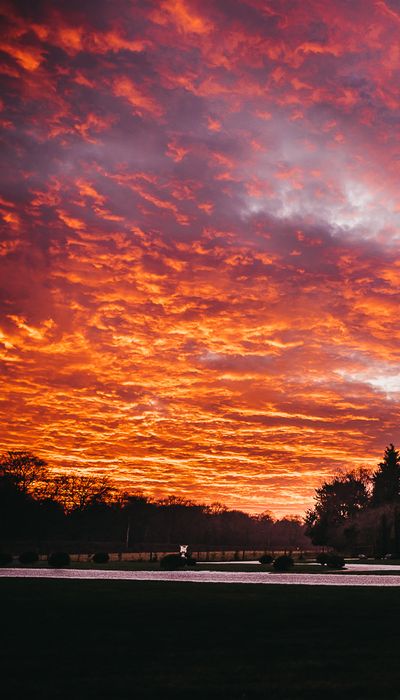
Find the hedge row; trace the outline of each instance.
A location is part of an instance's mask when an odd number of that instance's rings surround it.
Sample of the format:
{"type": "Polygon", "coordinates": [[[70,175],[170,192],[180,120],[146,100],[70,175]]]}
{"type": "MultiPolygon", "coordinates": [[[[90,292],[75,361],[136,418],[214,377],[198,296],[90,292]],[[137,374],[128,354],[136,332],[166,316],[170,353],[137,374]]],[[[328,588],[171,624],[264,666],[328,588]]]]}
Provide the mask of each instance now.
{"type": "MultiPolygon", "coordinates": [[[[57,551],[48,555],[47,560],[49,565],[55,567],[63,567],[68,566],[71,562],[71,558],[69,554],[65,552],[57,552],[57,551]]],[[[38,553],[33,551],[27,551],[21,553],[18,557],[18,561],[22,564],[28,565],[36,563],[39,559],[38,553]]],[[[104,564],[109,562],[110,558],[109,554],[105,552],[97,552],[91,557],[92,562],[98,564],[104,564]]],[[[13,555],[6,552],[0,552],[0,566],[6,566],[13,563],[13,555]]]]}

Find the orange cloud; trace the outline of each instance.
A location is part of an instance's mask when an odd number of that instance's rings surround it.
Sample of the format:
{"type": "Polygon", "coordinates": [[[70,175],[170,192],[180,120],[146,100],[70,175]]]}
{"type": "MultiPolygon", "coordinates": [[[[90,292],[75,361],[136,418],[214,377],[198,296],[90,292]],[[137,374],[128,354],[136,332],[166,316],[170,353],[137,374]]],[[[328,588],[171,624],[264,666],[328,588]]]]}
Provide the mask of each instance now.
{"type": "Polygon", "coordinates": [[[163,109],[154,98],[144,92],[127,77],[120,77],[113,83],[113,91],[116,96],[124,98],[134,107],[134,111],[141,115],[143,112],[151,114],[156,117],[160,117],[163,113],[163,109]]]}
{"type": "Polygon", "coordinates": [[[100,0],[93,6],[44,3],[21,12],[22,4],[7,5],[3,13],[1,118],[8,135],[3,147],[0,258],[0,360],[3,371],[0,449],[27,448],[48,459],[55,470],[109,474],[118,485],[155,495],[182,494],[207,503],[217,499],[256,512],[269,508],[277,514],[305,512],[320,481],[341,467],[374,466],[387,443],[398,441],[400,386],[398,367],[399,324],[398,195],[399,167],[397,129],[398,16],[391,3],[368,0],[298,3],[255,0],[230,3],[178,0],[114,4],[100,0]]]}
{"type": "Polygon", "coordinates": [[[163,25],[168,22],[173,22],[177,27],[179,31],[201,35],[209,33],[212,28],[211,23],[191,8],[190,2],[182,0],[163,0],[157,9],[152,12],[151,17],[152,21],[163,25]]]}

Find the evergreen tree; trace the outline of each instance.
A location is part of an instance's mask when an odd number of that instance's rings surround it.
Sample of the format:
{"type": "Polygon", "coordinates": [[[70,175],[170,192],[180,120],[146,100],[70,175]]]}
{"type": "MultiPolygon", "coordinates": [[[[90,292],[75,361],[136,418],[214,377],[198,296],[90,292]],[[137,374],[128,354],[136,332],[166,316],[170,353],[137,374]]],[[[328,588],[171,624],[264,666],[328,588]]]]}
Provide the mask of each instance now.
{"type": "Polygon", "coordinates": [[[400,454],[391,443],[385,450],[384,458],[373,475],[372,478],[373,485],[372,500],[373,505],[378,506],[398,501],[400,498],[400,454]]]}

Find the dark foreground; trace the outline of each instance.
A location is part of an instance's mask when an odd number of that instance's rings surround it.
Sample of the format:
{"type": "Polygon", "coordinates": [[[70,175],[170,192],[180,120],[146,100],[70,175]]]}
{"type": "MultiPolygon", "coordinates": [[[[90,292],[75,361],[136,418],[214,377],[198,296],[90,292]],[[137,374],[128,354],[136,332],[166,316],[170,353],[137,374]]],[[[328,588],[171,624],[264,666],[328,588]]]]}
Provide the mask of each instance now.
{"type": "Polygon", "coordinates": [[[2,610],[1,639],[1,686],[4,698],[68,698],[72,700],[138,698],[205,698],[293,700],[302,698],[400,700],[400,596],[397,589],[225,585],[142,582],[38,580],[1,579],[0,584],[2,610]]]}

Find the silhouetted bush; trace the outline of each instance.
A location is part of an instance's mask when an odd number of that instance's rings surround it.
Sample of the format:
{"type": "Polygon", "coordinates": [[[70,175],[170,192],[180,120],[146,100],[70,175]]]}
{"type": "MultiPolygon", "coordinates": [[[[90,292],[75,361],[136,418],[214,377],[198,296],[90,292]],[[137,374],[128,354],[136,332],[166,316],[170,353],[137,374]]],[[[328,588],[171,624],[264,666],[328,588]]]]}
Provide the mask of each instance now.
{"type": "Polygon", "coordinates": [[[9,553],[4,552],[0,552],[0,566],[5,566],[12,563],[13,559],[12,555],[9,553]]]}
{"type": "Polygon", "coordinates": [[[262,564],[270,564],[273,562],[273,558],[271,555],[265,554],[260,557],[259,562],[262,564]]]}
{"type": "Polygon", "coordinates": [[[92,561],[97,564],[105,564],[109,562],[110,558],[109,554],[106,552],[96,552],[92,557],[92,561]]]}
{"type": "Polygon", "coordinates": [[[70,555],[65,552],[54,552],[48,556],[48,561],[49,565],[58,568],[62,568],[70,565],[70,555]]]}
{"type": "Polygon", "coordinates": [[[329,557],[329,555],[325,553],[318,553],[316,557],[316,562],[322,565],[326,565],[329,557]]]}
{"type": "Polygon", "coordinates": [[[31,564],[36,563],[39,559],[37,552],[31,551],[24,551],[26,552],[22,552],[19,556],[19,562],[22,564],[31,564]]]}
{"type": "Polygon", "coordinates": [[[342,569],[345,565],[345,561],[343,557],[339,555],[335,554],[330,554],[327,558],[326,565],[328,568],[335,569],[342,569]]]}
{"type": "Polygon", "coordinates": [[[192,557],[187,557],[185,562],[186,566],[196,566],[197,564],[197,560],[192,557]]]}
{"type": "Polygon", "coordinates": [[[163,557],[160,561],[160,567],[165,570],[176,570],[180,569],[184,567],[186,563],[186,559],[182,557],[178,554],[168,554],[163,557]]]}
{"type": "Polygon", "coordinates": [[[273,563],[273,566],[276,571],[280,571],[280,572],[289,570],[293,567],[294,563],[293,558],[287,555],[283,555],[276,558],[273,563]]]}

